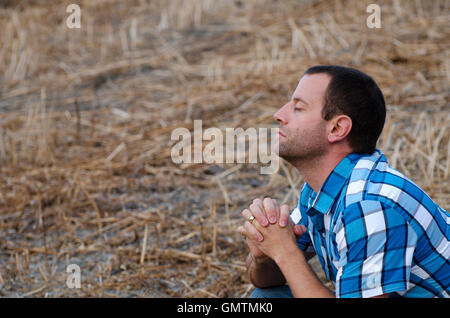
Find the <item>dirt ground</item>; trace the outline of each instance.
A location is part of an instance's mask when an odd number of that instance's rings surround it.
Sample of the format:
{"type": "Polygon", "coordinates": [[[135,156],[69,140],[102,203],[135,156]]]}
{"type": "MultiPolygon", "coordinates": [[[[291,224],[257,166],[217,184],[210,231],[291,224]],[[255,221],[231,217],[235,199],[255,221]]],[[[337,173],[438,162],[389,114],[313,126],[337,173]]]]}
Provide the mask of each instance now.
{"type": "MultiPolygon", "coordinates": [[[[81,29],[67,28],[69,1],[9,0],[0,3],[0,210],[0,297],[248,297],[253,289],[245,272],[246,243],[235,230],[242,222],[241,211],[257,197],[271,196],[295,208],[303,181],[297,171],[283,161],[277,173],[262,176],[259,164],[175,164],[171,157],[171,131],[182,126],[192,131],[194,119],[202,119],[204,128],[276,127],[272,114],[288,100],[302,74],[309,66],[317,64],[340,64],[358,68],[373,76],[385,94],[388,107],[388,118],[378,146],[387,156],[390,163],[417,183],[444,209],[450,210],[450,110],[449,101],[450,57],[449,1],[380,1],[382,29],[368,29],[366,22],[368,1],[321,1],[129,0],[78,1],[81,9],[81,29]],[[81,288],[69,288],[67,268],[71,263],[80,266],[81,288]]],[[[326,281],[316,258],[310,262],[320,278],[333,290],[332,283],[326,281]]]]}

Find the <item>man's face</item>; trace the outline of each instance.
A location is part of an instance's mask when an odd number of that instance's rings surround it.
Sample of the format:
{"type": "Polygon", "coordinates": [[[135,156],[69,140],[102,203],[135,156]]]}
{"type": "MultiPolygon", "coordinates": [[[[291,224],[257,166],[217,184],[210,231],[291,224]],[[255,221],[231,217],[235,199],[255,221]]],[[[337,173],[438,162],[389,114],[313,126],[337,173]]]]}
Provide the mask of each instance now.
{"type": "Polygon", "coordinates": [[[279,146],[279,156],[290,162],[295,162],[308,160],[312,160],[322,155],[327,151],[329,144],[327,140],[327,122],[323,119],[321,114],[324,101],[325,92],[331,78],[326,74],[318,73],[320,74],[305,75],[300,81],[292,96],[291,100],[274,114],[274,118],[280,123],[279,146]]]}

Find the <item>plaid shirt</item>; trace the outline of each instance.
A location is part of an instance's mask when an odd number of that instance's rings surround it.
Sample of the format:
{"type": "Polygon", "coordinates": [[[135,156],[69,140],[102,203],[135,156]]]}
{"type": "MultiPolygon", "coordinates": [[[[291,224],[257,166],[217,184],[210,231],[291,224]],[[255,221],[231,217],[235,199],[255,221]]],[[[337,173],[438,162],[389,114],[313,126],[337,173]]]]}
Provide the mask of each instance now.
{"type": "Polygon", "coordinates": [[[425,192],[402,174],[389,166],[383,153],[377,149],[372,155],[350,154],[341,161],[328,177],[317,195],[308,184],[304,184],[297,208],[290,215],[295,224],[304,224],[308,232],[298,240],[298,246],[304,251],[315,251],[327,277],[335,283],[336,297],[371,297],[388,293],[392,296],[413,297],[450,297],[450,242],[450,214],[433,202],[425,192]]]}

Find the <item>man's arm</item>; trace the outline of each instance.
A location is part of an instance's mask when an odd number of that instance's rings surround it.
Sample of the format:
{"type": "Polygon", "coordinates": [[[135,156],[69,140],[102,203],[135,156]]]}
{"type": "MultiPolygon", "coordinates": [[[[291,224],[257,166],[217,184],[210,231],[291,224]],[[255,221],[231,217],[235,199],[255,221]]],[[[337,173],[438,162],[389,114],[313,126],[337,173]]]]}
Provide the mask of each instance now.
{"type": "Polygon", "coordinates": [[[263,288],[275,286],[284,285],[286,281],[281,271],[274,261],[266,256],[256,258],[249,252],[246,262],[248,275],[253,285],[258,288],[263,288]]]}
{"type": "Polygon", "coordinates": [[[278,254],[275,261],[286,278],[294,297],[331,298],[335,297],[334,293],[324,286],[318,278],[308,263],[307,259],[302,251],[294,245],[290,244],[289,243],[283,253],[278,254]]]}
{"type": "MultiPolygon", "coordinates": [[[[250,251],[246,260],[247,270],[250,280],[255,287],[259,288],[263,288],[282,285],[286,283],[286,279],[278,266],[273,260],[266,256],[258,257],[254,257],[250,251]]],[[[313,253],[304,253],[306,260],[311,259],[315,254],[313,253]]]]}

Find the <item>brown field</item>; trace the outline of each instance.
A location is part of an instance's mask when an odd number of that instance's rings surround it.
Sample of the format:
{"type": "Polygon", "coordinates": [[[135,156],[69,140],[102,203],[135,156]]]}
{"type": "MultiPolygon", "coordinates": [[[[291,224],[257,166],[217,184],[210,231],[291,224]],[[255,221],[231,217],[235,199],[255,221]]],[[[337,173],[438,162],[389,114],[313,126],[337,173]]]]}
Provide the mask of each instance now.
{"type": "MultiPolygon", "coordinates": [[[[387,155],[389,162],[419,185],[444,209],[450,210],[450,108],[449,104],[450,56],[449,1],[421,0],[376,1],[381,5],[381,29],[369,29],[366,25],[368,1],[172,0],[116,0],[76,1],[81,7],[81,29],[68,29],[66,7],[71,1],[31,0],[1,0],[0,10],[0,296],[11,297],[248,297],[253,289],[245,273],[246,243],[234,229],[243,222],[240,213],[255,197],[272,196],[295,207],[303,181],[297,171],[284,162],[273,175],[261,175],[258,164],[174,164],[171,158],[171,132],[178,127],[193,129],[193,119],[203,119],[203,127],[276,127],[272,114],[288,100],[306,67],[316,64],[340,64],[358,68],[373,76],[384,92],[388,106],[388,119],[378,147],[387,155]],[[81,289],[68,289],[66,267],[77,263],[81,269],[81,289]]],[[[313,259],[312,264],[323,280],[322,270],[313,259]]]]}

